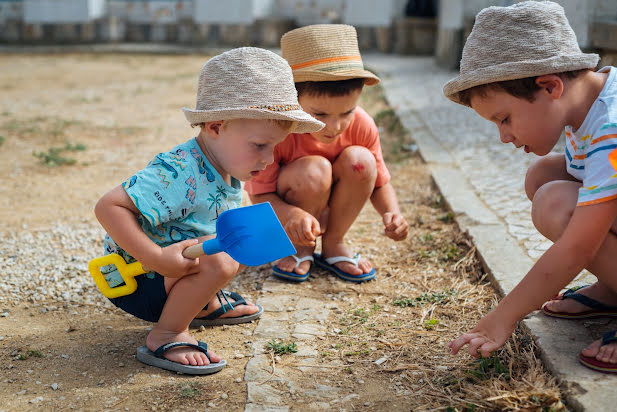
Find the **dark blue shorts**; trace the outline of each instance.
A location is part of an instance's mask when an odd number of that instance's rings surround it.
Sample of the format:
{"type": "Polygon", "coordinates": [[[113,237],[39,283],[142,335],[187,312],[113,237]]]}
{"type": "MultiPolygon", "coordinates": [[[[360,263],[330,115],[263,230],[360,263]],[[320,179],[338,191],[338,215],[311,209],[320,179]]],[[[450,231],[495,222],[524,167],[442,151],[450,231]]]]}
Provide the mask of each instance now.
{"type": "Polygon", "coordinates": [[[129,295],[109,299],[114,305],[128,313],[133,315],[140,319],[151,322],[158,322],[168,295],[165,290],[164,278],[161,274],[155,273],[153,278],[150,278],[146,275],[140,275],[135,278],[137,282],[138,286],[136,291],[129,295]]]}

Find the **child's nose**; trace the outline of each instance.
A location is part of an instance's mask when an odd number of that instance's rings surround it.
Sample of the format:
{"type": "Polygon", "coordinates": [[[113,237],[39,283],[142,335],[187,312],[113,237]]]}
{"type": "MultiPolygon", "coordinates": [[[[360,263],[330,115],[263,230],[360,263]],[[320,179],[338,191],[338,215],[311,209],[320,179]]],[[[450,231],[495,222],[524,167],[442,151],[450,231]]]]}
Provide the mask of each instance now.
{"type": "Polygon", "coordinates": [[[335,134],[339,132],[341,128],[341,121],[338,119],[335,119],[331,120],[326,123],[327,131],[332,134],[335,134]]]}
{"type": "Polygon", "coordinates": [[[502,142],[503,143],[509,143],[513,141],[514,140],[511,134],[507,133],[502,130],[500,130],[500,139],[502,142]]]}
{"type": "Polygon", "coordinates": [[[262,159],[262,163],[266,164],[267,165],[272,164],[274,160],[273,151],[271,150],[272,151],[268,151],[262,159]]]}

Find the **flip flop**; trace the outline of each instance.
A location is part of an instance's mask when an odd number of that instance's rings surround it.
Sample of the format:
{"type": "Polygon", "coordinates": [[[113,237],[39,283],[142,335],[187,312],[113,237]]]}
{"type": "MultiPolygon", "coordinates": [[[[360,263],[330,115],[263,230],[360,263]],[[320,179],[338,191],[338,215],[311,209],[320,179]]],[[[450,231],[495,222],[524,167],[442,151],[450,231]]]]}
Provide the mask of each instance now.
{"type": "MultiPolygon", "coordinates": [[[[230,317],[220,318],[223,314],[239,305],[247,305],[245,299],[239,294],[235,292],[227,290],[223,290],[217,292],[217,296],[222,306],[211,313],[203,317],[193,319],[188,327],[194,328],[198,328],[201,326],[211,326],[232,325],[250,322],[259,318],[264,313],[264,309],[261,305],[256,305],[259,309],[256,313],[235,317],[230,317]],[[230,302],[226,297],[231,297],[235,302],[230,302]]],[[[207,309],[208,305],[206,305],[203,310],[207,309]]]]}
{"type": "Polygon", "coordinates": [[[543,306],[541,311],[546,315],[552,317],[566,319],[584,319],[606,317],[612,318],[617,316],[617,307],[604,304],[590,297],[589,297],[576,292],[590,285],[584,285],[571,288],[566,291],[555,299],[572,299],[590,308],[590,310],[574,313],[552,311],[543,306]]]}
{"type": "Polygon", "coordinates": [[[314,262],[314,257],[310,255],[299,258],[295,255],[290,255],[296,262],[296,263],[292,271],[288,272],[288,271],[281,270],[278,266],[274,265],[272,271],[274,276],[281,279],[294,281],[297,282],[301,282],[305,281],[309,278],[312,267],[312,263],[314,262]],[[310,261],[311,265],[308,271],[304,274],[299,274],[294,271],[303,261],[310,261]]]}
{"type": "MultiPolygon", "coordinates": [[[[617,373],[617,364],[605,362],[600,361],[593,357],[588,357],[581,354],[580,352],[579,357],[579,361],[585,366],[591,369],[604,373],[610,374],[617,373]]],[[[601,346],[617,341],[617,331],[611,331],[604,334],[602,338],[601,346]]]]}
{"type": "Polygon", "coordinates": [[[369,273],[356,276],[343,271],[334,265],[340,262],[348,262],[358,267],[358,263],[360,259],[360,255],[356,252],[352,258],[344,256],[339,256],[327,258],[322,258],[321,254],[315,252],[314,257],[316,265],[323,269],[331,272],[341,279],[348,281],[359,283],[374,279],[376,276],[376,271],[374,267],[369,273]]]}
{"type": "Polygon", "coordinates": [[[142,346],[137,349],[137,359],[142,363],[171,371],[194,375],[204,375],[218,372],[226,366],[226,361],[222,360],[219,362],[201,366],[185,365],[180,363],[171,361],[163,357],[164,353],[171,349],[184,346],[194,348],[204,353],[210,359],[207,353],[207,344],[198,340],[198,345],[186,342],[173,342],[162,345],[153,352],[149,350],[146,346],[142,346]]]}

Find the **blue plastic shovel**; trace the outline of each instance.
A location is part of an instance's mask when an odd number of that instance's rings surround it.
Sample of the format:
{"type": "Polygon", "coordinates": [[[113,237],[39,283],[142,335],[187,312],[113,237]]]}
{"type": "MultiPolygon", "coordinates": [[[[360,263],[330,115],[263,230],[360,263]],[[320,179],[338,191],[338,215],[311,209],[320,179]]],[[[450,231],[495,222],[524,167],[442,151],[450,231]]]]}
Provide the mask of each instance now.
{"type": "MultiPolygon", "coordinates": [[[[284,230],[269,202],[228,210],[220,214],[216,222],[216,229],[217,237],[187,248],[183,251],[183,255],[188,258],[195,258],[205,254],[210,255],[225,251],[236,261],[247,266],[258,266],[296,253],[295,249],[284,230]]],[[[139,261],[127,265],[123,258],[115,253],[92,259],[89,264],[89,270],[97,285],[104,295],[111,298],[132,294],[137,288],[137,283],[133,277],[147,272],[139,261]],[[100,268],[111,264],[115,265],[126,284],[111,288],[101,272],[100,268]]]]}

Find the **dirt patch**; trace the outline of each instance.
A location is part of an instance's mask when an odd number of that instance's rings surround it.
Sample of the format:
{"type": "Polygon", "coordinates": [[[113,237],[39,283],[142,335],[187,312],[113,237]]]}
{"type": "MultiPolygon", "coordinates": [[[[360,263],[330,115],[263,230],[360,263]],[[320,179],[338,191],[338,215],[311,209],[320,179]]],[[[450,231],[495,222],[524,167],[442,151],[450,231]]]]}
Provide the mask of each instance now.
{"type": "MultiPolygon", "coordinates": [[[[244,410],[247,394],[244,370],[250,354],[254,324],[196,330],[196,338],[205,340],[229,362],[223,371],[210,377],[187,377],[148,367],[135,360],[135,348],[141,345],[150,326],[114,308],[95,290],[84,265],[100,254],[102,234],[91,209],[102,194],[144,166],[154,155],[194,136],[179,108],[194,106],[196,78],[207,56],[91,55],[0,55],[0,177],[0,223],[4,244],[0,250],[0,355],[2,372],[0,390],[5,410],[102,410],[244,410]]],[[[446,343],[463,330],[468,330],[496,301],[495,291],[483,280],[483,272],[466,237],[458,231],[420,158],[413,153],[413,137],[406,134],[376,88],[366,90],[362,105],[379,120],[385,153],[404,214],[411,226],[408,240],[396,244],[385,238],[378,215],[367,206],[349,234],[349,242],[371,260],[380,273],[376,282],[360,285],[345,283],[316,270],[309,282],[291,287],[292,293],[324,301],[332,308],[325,323],[328,333],[319,341],[316,365],[302,366],[292,354],[272,355],[273,367],[296,368],[291,381],[329,382],[341,389],[339,410],[521,410],[561,409],[559,388],[535,358],[531,340],[519,333],[497,356],[480,361],[448,355],[446,343]]],[[[269,265],[249,270],[234,280],[230,288],[254,300],[260,296],[261,285],[269,278],[269,265]]],[[[307,394],[289,391],[284,382],[279,387],[290,410],[306,410],[312,407],[307,394]]]]}

